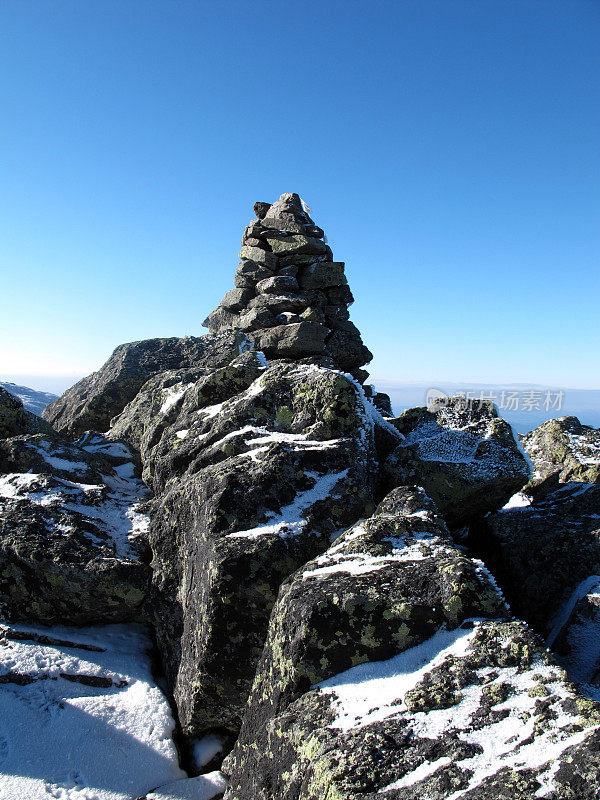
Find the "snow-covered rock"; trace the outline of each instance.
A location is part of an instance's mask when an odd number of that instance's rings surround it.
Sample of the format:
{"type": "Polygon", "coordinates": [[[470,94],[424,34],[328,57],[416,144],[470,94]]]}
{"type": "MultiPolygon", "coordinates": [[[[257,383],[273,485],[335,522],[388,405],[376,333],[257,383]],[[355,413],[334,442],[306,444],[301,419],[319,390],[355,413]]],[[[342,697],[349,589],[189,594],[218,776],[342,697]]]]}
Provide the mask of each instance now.
{"type": "Polygon", "coordinates": [[[571,481],[580,481],[586,483],[600,483],[600,430],[581,424],[577,417],[568,416],[549,420],[523,437],[523,447],[533,463],[534,471],[530,485],[530,489],[545,482],[552,483],[567,483],[571,481]]]}
{"type": "Polygon", "coordinates": [[[501,419],[490,401],[468,402],[461,398],[448,398],[431,412],[425,408],[410,409],[392,422],[404,437],[387,461],[384,470],[387,488],[402,484],[417,484],[423,487],[435,503],[449,525],[459,527],[488,512],[501,508],[527,481],[530,475],[530,468],[508,423],[501,419]]]}

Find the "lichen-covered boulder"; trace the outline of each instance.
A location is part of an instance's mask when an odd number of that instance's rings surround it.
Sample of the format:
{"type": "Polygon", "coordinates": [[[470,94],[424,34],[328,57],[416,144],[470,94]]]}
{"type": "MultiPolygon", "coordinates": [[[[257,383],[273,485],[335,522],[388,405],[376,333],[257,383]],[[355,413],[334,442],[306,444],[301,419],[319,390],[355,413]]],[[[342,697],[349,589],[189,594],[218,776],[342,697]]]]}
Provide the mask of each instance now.
{"type": "Polygon", "coordinates": [[[472,616],[503,617],[506,613],[504,602],[481,564],[472,561],[455,547],[448,531],[431,500],[418,487],[399,487],[386,497],[373,516],[352,526],[323,554],[310,561],[283,584],[271,617],[267,641],[261,658],[238,742],[224,769],[232,774],[231,797],[277,797],[261,790],[279,780],[277,756],[271,749],[271,733],[288,707],[315,684],[364,662],[386,659],[433,636],[443,626],[453,629],[472,616]]]}
{"type": "Polygon", "coordinates": [[[534,634],[521,622],[469,619],[452,629],[442,627],[429,638],[389,659],[360,664],[315,685],[276,715],[267,725],[258,748],[249,748],[248,756],[256,771],[235,773],[224,800],[359,800],[423,800],[531,800],[538,797],[556,800],[594,800],[597,796],[597,776],[600,765],[600,712],[597,704],[580,696],[534,634]]]}
{"type": "Polygon", "coordinates": [[[150,378],[167,370],[200,369],[215,369],[238,355],[240,339],[233,333],[223,333],[215,336],[152,339],[120,345],[100,370],[81,380],[44,409],[42,416],[59,432],[76,437],[88,430],[107,431],[112,418],[120,413],[150,378]]]}
{"type": "Polygon", "coordinates": [[[266,362],[262,354],[254,350],[248,350],[230,361],[225,365],[215,370],[195,369],[166,371],[147,381],[135,397],[125,408],[122,413],[113,419],[107,435],[109,439],[124,440],[139,452],[144,466],[144,479],[150,481],[152,476],[153,450],[160,441],[163,431],[181,415],[186,416],[190,408],[193,412],[201,406],[216,404],[247,388],[265,368],[266,362]]]}
{"type": "Polygon", "coordinates": [[[10,437],[26,434],[51,431],[51,427],[45,422],[31,412],[27,411],[20,400],[0,386],[0,439],[10,437]]]}
{"type": "Polygon", "coordinates": [[[425,408],[410,409],[392,422],[405,437],[383,467],[387,488],[403,484],[416,484],[422,486],[435,503],[448,524],[454,527],[463,525],[483,514],[501,508],[527,481],[530,475],[530,466],[521,452],[509,424],[499,417],[493,405],[486,401],[474,404],[465,402],[462,398],[450,398],[430,412],[425,408]]]}
{"type": "Polygon", "coordinates": [[[471,534],[473,544],[483,555],[488,565],[500,583],[515,614],[524,619],[546,636],[550,633],[556,617],[580,584],[593,575],[600,575],[600,486],[596,484],[568,483],[531,501],[522,495],[518,506],[516,497],[511,506],[486,517],[473,527],[471,534]]]}
{"type": "Polygon", "coordinates": [[[567,416],[561,418],[549,420],[523,437],[523,447],[533,463],[534,472],[528,488],[532,488],[546,481],[565,483],[572,481],[578,481],[586,483],[600,483],[600,430],[581,424],[577,417],[567,416]]]}
{"type": "Polygon", "coordinates": [[[27,466],[27,470],[7,472],[0,477],[0,613],[5,619],[64,624],[85,624],[140,619],[150,573],[146,562],[148,517],[143,505],[148,493],[136,476],[133,455],[123,443],[108,442],[96,434],[89,434],[77,445],[39,436],[19,437],[7,440],[1,445],[12,448],[12,466],[27,466]]]}
{"type": "Polygon", "coordinates": [[[265,371],[244,390],[216,404],[200,385],[190,389],[154,450],[153,483],[156,494],[151,531],[153,570],[151,610],[167,674],[172,685],[183,732],[195,737],[214,727],[236,732],[264,643],[269,615],[282,581],[299,566],[327,548],[331,535],[372,511],[376,467],[374,419],[383,420],[354,381],[334,371],[311,365],[276,364],[265,371]]]}

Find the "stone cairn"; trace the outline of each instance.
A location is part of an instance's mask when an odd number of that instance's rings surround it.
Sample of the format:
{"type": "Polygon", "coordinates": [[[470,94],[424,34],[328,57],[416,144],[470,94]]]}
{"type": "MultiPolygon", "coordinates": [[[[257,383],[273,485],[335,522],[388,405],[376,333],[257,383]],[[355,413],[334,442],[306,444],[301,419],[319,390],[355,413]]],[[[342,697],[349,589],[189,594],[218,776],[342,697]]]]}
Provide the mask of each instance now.
{"type": "Polygon", "coordinates": [[[274,203],[258,202],[253,206],[256,216],[244,230],[239,263],[234,280],[235,288],[227,292],[221,303],[203,323],[213,333],[234,329],[241,330],[267,358],[303,360],[350,373],[362,383],[369,375],[361,367],[372,360],[372,354],[363,344],[359,330],[349,319],[348,307],[354,300],[344,272],[344,263],[333,261],[332,251],[326,242],[323,230],[314,223],[299,195],[286,192],[274,203]]]}

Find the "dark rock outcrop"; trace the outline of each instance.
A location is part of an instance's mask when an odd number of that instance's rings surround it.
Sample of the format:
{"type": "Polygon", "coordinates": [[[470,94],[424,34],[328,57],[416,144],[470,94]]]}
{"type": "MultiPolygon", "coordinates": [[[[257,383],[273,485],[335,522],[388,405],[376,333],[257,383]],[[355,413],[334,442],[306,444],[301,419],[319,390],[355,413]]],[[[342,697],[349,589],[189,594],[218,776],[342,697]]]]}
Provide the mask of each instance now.
{"type": "Polygon", "coordinates": [[[26,434],[31,434],[52,431],[51,426],[32,413],[25,409],[21,400],[1,387],[0,388],[0,438],[4,438],[26,434]]]}
{"type": "Polygon", "coordinates": [[[324,797],[346,800],[381,797],[399,800],[509,797],[530,800],[540,788],[557,789],[555,797],[570,798],[599,765],[600,717],[594,705],[577,696],[562,670],[553,664],[540,642],[522,623],[489,618],[505,616],[503,601],[484,569],[456,549],[431,503],[418,491],[402,487],[389,496],[371,519],[350,529],[329,551],[304,567],[281,588],[238,743],[222,768],[232,776],[225,800],[319,800],[324,797]]]}
{"type": "Polygon", "coordinates": [[[199,369],[213,369],[229,361],[238,354],[239,338],[231,333],[215,336],[152,339],[120,345],[100,370],[81,380],[44,409],[42,416],[59,432],[76,437],[88,430],[107,431],[112,418],[121,413],[127,404],[133,400],[143,385],[155,375],[170,370],[199,369]]]}
{"type": "Polygon", "coordinates": [[[449,398],[436,409],[429,411],[425,408],[410,409],[391,422],[405,437],[384,465],[385,480],[388,487],[404,484],[416,484],[422,486],[435,503],[448,524],[454,527],[461,526],[486,513],[501,508],[527,481],[530,475],[530,468],[518,445],[508,423],[499,417],[493,405],[486,401],[474,404],[465,402],[462,398],[449,398]]]}
{"type": "Polygon", "coordinates": [[[549,634],[555,617],[580,583],[594,575],[600,575],[600,485],[594,484],[568,483],[542,496],[527,505],[504,509],[481,520],[473,531],[474,542],[501,584],[514,613],[527,621],[545,635],[549,634]]]}
{"type": "Polygon", "coordinates": [[[90,434],[77,445],[61,441],[56,435],[49,437],[39,435],[10,438],[0,442],[0,504],[0,613],[4,619],[46,623],[77,624],[117,622],[141,618],[143,602],[147,592],[149,569],[144,560],[147,543],[148,518],[141,504],[147,492],[135,475],[133,456],[125,445],[106,441],[100,435],[90,434]]]}
{"type": "Polygon", "coordinates": [[[227,292],[219,307],[203,322],[213,332],[235,329],[242,330],[268,358],[307,358],[324,366],[335,367],[351,373],[363,381],[367,374],[360,368],[372,359],[372,355],[364,345],[358,330],[349,320],[348,307],[353,301],[342,262],[333,262],[331,250],[324,240],[323,230],[314,224],[298,194],[284,194],[265,211],[265,203],[255,203],[255,211],[259,216],[245,229],[235,281],[236,288],[227,292]]]}

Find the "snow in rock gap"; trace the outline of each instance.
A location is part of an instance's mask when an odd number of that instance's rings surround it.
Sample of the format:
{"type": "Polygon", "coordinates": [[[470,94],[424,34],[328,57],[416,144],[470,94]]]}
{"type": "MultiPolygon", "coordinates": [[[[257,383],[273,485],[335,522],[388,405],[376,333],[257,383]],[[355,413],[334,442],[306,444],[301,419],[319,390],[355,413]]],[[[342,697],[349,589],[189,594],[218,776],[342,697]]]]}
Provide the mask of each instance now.
{"type": "Polygon", "coordinates": [[[164,414],[183,397],[186,393],[195,384],[193,383],[184,384],[180,383],[174,386],[163,389],[163,403],[158,413],[164,414]]]}
{"type": "Polygon", "coordinates": [[[213,760],[216,756],[221,754],[224,748],[226,739],[217,733],[210,733],[194,741],[192,747],[192,756],[194,768],[199,771],[213,760]]]}
{"type": "Polygon", "coordinates": [[[180,769],[172,735],[175,725],[168,702],[153,679],[148,651],[152,644],[146,628],[136,624],[73,628],[3,624],[0,639],[0,795],[3,800],[42,800],[47,797],[67,800],[130,800],[162,785],[188,776],[180,769]],[[44,644],[26,637],[49,637],[44,644]]]}
{"type": "Polygon", "coordinates": [[[89,453],[97,453],[111,457],[118,458],[126,458],[131,459],[133,455],[128,446],[123,443],[108,441],[102,436],[91,434],[86,434],[74,444],[89,453]]]}
{"type": "Polygon", "coordinates": [[[217,416],[222,410],[225,402],[217,404],[198,409],[196,413],[204,415],[208,419],[217,416]]]}
{"type": "Polygon", "coordinates": [[[512,496],[502,508],[500,511],[504,511],[509,510],[514,508],[525,507],[532,505],[532,497],[524,492],[520,491],[512,496]]]}
{"type": "Polygon", "coordinates": [[[50,466],[59,470],[67,470],[73,472],[84,472],[88,471],[89,467],[85,462],[69,460],[52,454],[52,446],[50,442],[43,440],[36,444],[27,443],[26,446],[30,449],[36,451],[44,460],[50,466]]]}
{"type": "Polygon", "coordinates": [[[600,702],[600,687],[598,683],[598,674],[600,667],[600,576],[591,576],[579,585],[559,615],[548,641],[554,642],[557,636],[564,630],[568,652],[557,655],[557,660],[567,671],[570,677],[579,687],[583,694],[600,702]],[[588,600],[580,614],[570,619],[577,603],[584,598],[588,600]]]}
{"type": "MultiPolygon", "coordinates": [[[[520,770],[531,769],[540,770],[539,780],[541,785],[535,797],[547,797],[554,791],[554,776],[560,764],[557,760],[566,749],[585,740],[591,731],[580,728],[578,716],[565,711],[563,703],[572,696],[562,680],[560,670],[539,660],[520,672],[516,667],[478,669],[473,684],[462,690],[462,699],[451,708],[409,713],[403,699],[429,672],[451,657],[455,659],[467,656],[477,629],[484,620],[470,620],[475,628],[449,631],[442,628],[429,640],[388,660],[362,664],[316,685],[317,690],[332,695],[338,717],[328,726],[345,732],[396,715],[407,714],[413,737],[435,740],[454,730],[462,741],[479,745],[481,752],[452,763],[472,773],[468,786],[446,796],[445,800],[457,800],[471,792],[486,778],[503,769],[520,770]],[[483,686],[491,671],[495,682],[508,684],[513,689],[508,699],[495,705],[493,710],[509,712],[485,727],[471,726],[471,719],[482,704],[483,686]],[[538,698],[530,696],[529,691],[539,685],[542,679],[550,693],[551,713],[545,718],[545,727],[535,731],[535,705],[538,698]]],[[[426,762],[382,789],[381,793],[414,785],[447,764],[447,760],[440,758],[433,762],[426,762]]]]}
{"type": "Polygon", "coordinates": [[[315,480],[313,487],[303,492],[298,493],[292,503],[281,508],[280,514],[269,512],[269,522],[251,529],[229,533],[227,538],[254,538],[267,534],[276,534],[283,537],[300,534],[307,523],[302,513],[318,501],[331,497],[337,483],[346,477],[349,471],[347,469],[337,473],[330,473],[323,475],[313,472],[306,471],[305,475],[315,480]]]}

